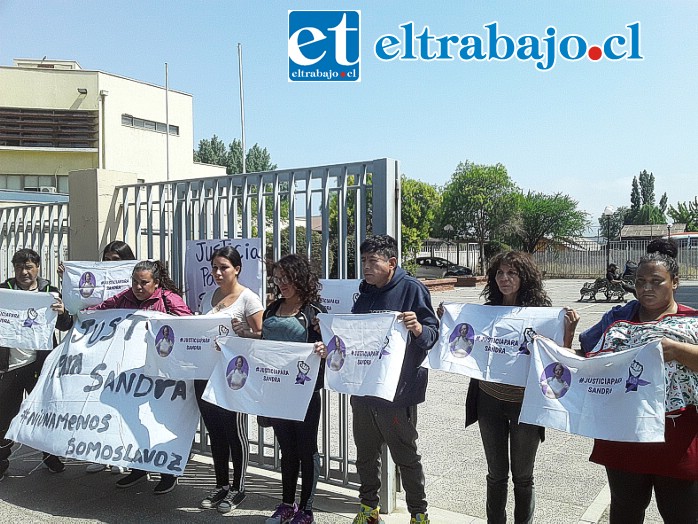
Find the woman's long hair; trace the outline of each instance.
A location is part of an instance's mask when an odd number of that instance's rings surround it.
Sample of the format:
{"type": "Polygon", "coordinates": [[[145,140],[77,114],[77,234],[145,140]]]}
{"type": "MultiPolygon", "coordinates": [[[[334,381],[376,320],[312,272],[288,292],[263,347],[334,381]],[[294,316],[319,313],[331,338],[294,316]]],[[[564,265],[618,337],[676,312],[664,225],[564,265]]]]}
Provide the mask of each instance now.
{"type": "MultiPolygon", "coordinates": [[[[319,303],[319,295],[318,290],[319,286],[318,278],[312,269],[306,256],[295,254],[291,254],[283,257],[273,264],[272,271],[277,268],[282,270],[291,283],[295,288],[303,304],[315,303],[319,303]]],[[[281,297],[280,291],[278,296],[281,297]]]]}
{"type": "Polygon", "coordinates": [[[503,264],[511,266],[519,274],[520,286],[516,301],[519,306],[543,307],[552,305],[551,301],[543,288],[542,275],[529,253],[518,251],[509,251],[497,255],[493,260],[487,272],[487,283],[481,294],[489,305],[502,305],[504,298],[496,282],[496,276],[497,272],[503,264]]]}
{"type": "Polygon", "coordinates": [[[183,292],[171,278],[170,278],[168,270],[165,264],[158,260],[150,261],[152,260],[145,260],[137,263],[134,268],[133,273],[144,270],[152,272],[153,279],[159,281],[159,287],[165,290],[168,290],[182,296],[183,292]]]}
{"type": "Polygon", "coordinates": [[[104,256],[108,253],[112,252],[117,254],[121,260],[137,260],[132,250],[128,244],[122,241],[114,240],[106,245],[103,251],[102,256],[102,260],[104,260],[104,256]]]}

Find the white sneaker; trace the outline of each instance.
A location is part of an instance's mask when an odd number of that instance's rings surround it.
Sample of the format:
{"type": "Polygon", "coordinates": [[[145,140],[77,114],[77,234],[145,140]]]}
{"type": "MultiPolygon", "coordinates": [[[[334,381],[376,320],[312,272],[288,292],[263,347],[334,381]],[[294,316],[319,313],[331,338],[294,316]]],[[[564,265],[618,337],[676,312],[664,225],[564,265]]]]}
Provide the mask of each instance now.
{"type": "Polygon", "coordinates": [[[111,473],[114,474],[126,474],[130,472],[130,469],[126,467],[121,466],[117,466],[113,465],[115,466],[111,466],[111,473]]]}
{"type": "Polygon", "coordinates": [[[87,465],[86,470],[87,473],[96,473],[105,470],[109,466],[107,466],[103,464],[92,463],[92,464],[87,465]]]}

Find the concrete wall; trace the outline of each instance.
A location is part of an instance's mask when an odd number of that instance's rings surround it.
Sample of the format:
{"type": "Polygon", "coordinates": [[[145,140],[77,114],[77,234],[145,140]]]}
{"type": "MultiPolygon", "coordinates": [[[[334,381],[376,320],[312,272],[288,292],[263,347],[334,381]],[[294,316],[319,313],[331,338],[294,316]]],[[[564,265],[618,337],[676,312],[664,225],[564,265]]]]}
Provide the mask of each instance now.
{"type": "Polygon", "coordinates": [[[137,174],[95,169],[72,171],[69,175],[70,189],[70,204],[69,259],[74,260],[99,260],[102,250],[106,244],[116,239],[130,241],[122,238],[119,224],[121,207],[115,200],[115,190],[117,186],[137,183],[137,174]]]}
{"type": "MultiPolygon", "coordinates": [[[[104,169],[138,173],[140,178],[147,182],[166,181],[166,133],[121,125],[122,114],[128,114],[135,117],[162,123],[166,123],[165,89],[155,86],[99,72],[99,89],[108,91],[108,95],[104,98],[104,169]]],[[[170,134],[170,179],[183,179],[192,177],[193,153],[193,117],[192,96],[174,91],[169,91],[169,124],[179,126],[179,136],[170,134]]]]}
{"type": "MultiPolygon", "coordinates": [[[[166,122],[165,88],[97,71],[0,67],[0,107],[11,107],[35,109],[91,110],[99,113],[99,135],[98,148],[84,149],[66,149],[0,146],[0,174],[67,176],[70,171],[98,168],[137,174],[137,178],[149,183],[167,180],[166,133],[122,125],[122,114],[162,123],[166,122]],[[87,94],[78,93],[78,89],[87,89],[87,94]]],[[[193,161],[193,105],[191,95],[171,90],[169,94],[169,124],[179,126],[179,135],[169,135],[170,180],[206,176],[220,176],[218,169],[200,168],[195,171],[193,161]]]]}

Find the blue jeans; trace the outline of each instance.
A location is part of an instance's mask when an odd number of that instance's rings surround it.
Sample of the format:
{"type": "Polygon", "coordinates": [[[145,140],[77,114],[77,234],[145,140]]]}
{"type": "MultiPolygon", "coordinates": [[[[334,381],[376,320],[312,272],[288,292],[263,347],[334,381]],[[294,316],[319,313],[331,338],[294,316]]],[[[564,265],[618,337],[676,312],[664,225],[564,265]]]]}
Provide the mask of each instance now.
{"type": "Polygon", "coordinates": [[[518,422],[522,403],[501,401],[480,390],[477,405],[478,420],[488,467],[487,482],[487,502],[486,507],[488,524],[506,524],[506,508],[508,489],[509,470],[511,470],[514,487],[514,497],[515,503],[514,522],[524,524],[532,523],[535,506],[534,485],[533,473],[536,453],[541,439],[540,427],[518,422]]]}

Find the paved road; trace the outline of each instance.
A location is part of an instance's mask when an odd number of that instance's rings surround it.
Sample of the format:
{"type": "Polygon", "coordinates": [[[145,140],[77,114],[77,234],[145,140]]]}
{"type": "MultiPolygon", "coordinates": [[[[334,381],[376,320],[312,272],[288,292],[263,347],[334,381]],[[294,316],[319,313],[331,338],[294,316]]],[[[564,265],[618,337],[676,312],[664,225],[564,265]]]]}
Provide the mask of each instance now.
{"type": "MultiPolygon", "coordinates": [[[[40,455],[32,449],[23,448],[14,452],[8,476],[0,484],[0,523],[35,522],[48,523],[119,522],[202,522],[218,518],[228,518],[235,522],[262,524],[280,497],[279,476],[251,468],[247,488],[249,495],[240,508],[225,516],[198,509],[198,503],[212,487],[214,479],[208,457],[196,457],[189,465],[179,487],[170,494],[155,497],[152,493],[153,481],[124,490],[114,488],[116,478],[108,473],[87,474],[82,462],[68,462],[66,471],[60,474],[51,474],[39,464],[40,455]]],[[[464,405],[468,384],[468,378],[442,372],[432,372],[426,402],[419,408],[420,449],[425,467],[431,520],[435,524],[457,524],[484,521],[486,465],[477,425],[464,429],[464,405]]],[[[608,522],[604,513],[607,503],[606,480],[603,468],[587,462],[592,440],[550,430],[539,452],[536,467],[537,523],[608,522]]],[[[593,325],[611,305],[605,302],[577,303],[582,280],[546,280],[546,287],[555,305],[571,305],[581,314],[580,331],[593,325]]],[[[329,524],[350,523],[357,508],[356,492],[320,485],[316,504],[316,521],[329,524]]],[[[433,301],[478,302],[480,289],[461,288],[453,291],[433,294],[433,301]]],[[[698,308],[698,282],[682,284],[679,293],[680,301],[698,308]]],[[[404,508],[384,519],[387,524],[410,522],[404,508]]],[[[645,522],[660,524],[661,520],[653,504],[645,522]]],[[[509,515],[513,515],[513,497],[510,493],[509,515]]]]}

